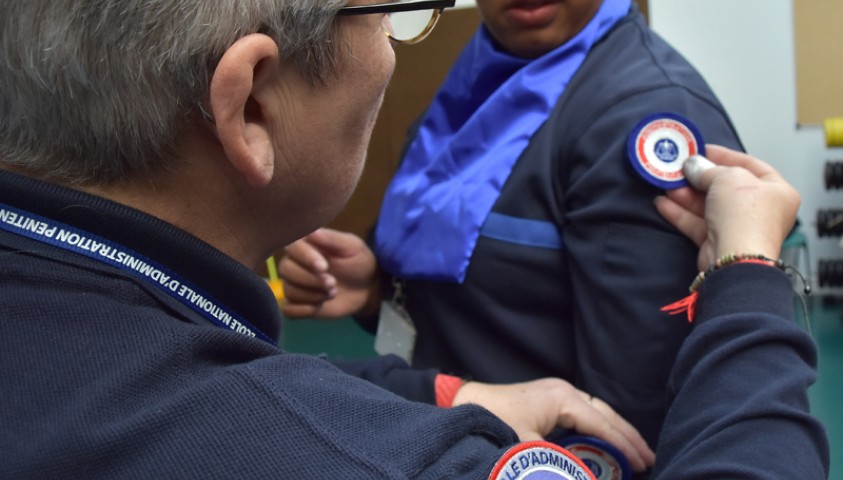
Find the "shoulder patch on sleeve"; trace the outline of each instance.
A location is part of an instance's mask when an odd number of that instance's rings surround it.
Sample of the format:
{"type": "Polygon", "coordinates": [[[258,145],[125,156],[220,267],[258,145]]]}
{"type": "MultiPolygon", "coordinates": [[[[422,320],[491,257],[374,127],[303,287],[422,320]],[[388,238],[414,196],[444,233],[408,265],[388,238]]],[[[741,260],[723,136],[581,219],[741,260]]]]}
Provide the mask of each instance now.
{"type": "Polygon", "coordinates": [[[626,457],[616,448],[609,443],[595,437],[574,435],[564,438],[559,442],[561,446],[581,459],[598,480],[632,480],[632,469],[626,457]]]}
{"type": "Polygon", "coordinates": [[[689,120],[677,114],[666,112],[661,112],[646,117],[637,124],[630,133],[627,140],[627,156],[636,172],[646,181],[660,188],[673,189],[687,185],[682,168],[685,160],[695,154],[705,155],[704,141],[698,128],[689,120]]]}

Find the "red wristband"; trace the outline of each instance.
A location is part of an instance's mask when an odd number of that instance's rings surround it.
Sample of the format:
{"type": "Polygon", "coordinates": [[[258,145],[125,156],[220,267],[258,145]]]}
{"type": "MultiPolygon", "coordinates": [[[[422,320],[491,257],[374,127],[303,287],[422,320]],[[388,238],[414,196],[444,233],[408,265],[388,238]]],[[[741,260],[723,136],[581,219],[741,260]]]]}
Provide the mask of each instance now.
{"type": "Polygon", "coordinates": [[[452,406],[455,397],[457,392],[464,383],[462,378],[443,374],[438,374],[435,378],[434,385],[435,389],[436,403],[438,407],[448,408],[452,406]]]}

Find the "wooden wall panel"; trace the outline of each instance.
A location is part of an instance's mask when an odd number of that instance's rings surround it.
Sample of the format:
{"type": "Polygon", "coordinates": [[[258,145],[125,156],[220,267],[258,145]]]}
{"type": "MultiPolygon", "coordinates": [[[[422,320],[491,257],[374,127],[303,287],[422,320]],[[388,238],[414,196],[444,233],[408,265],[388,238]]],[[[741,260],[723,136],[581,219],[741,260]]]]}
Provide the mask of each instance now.
{"type": "Polygon", "coordinates": [[[797,106],[797,122],[802,125],[820,123],[827,117],[843,117],[843,47],[843,0],[795,0],[793,4],[796,60],[797,106]]]}

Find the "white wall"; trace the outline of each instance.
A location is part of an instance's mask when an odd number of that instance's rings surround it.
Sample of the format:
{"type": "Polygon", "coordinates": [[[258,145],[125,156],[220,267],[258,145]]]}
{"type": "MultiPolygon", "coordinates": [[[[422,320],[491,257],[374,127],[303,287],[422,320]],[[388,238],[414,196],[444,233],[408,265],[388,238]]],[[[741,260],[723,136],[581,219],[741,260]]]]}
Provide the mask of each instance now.
{"type": "MultiPolygon", "coordinates": [[[[825,191],[822,172],[827,161],[843,160],[843,150],[826,148],[823,129],[817,126],[797,128],[793,21],[791,0],[649,0],[651,26],[681,52],[702,72],[729,112],[748,151],[772,164],[800,191],[803,201],[799,214],[804,232],[808,238],[814,287],[818,290],[816,261],[821,258],[843,258],[843,251],[835,238],[817,238],[815,222],[817,209],[843,207],[843,191],[825,191]]],[[[807,274],[804,258],[798,266],[803,273],[807,274]]]]}

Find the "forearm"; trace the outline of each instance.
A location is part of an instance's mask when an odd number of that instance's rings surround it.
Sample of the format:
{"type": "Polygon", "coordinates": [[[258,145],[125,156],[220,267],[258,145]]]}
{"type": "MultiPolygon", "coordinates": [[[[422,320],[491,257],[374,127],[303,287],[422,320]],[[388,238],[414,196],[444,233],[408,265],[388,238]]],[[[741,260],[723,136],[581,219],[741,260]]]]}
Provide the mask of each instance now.
{"type": "Polygon", "coordinates": [[[655,478],[668,479],[683,478],[693,472],[696,478],[828,478],[828,446],[824,428],[809,412],[807,388],[815,379],[817,356],[813,340],[794,322],[792,286],[787,276],[778,269],[763,265],[740,264],[726,267],[711,274],[701,286],[694,329],[682,347],[671,375],[670,389],[675,395],[658,444],[655,478]]]}

